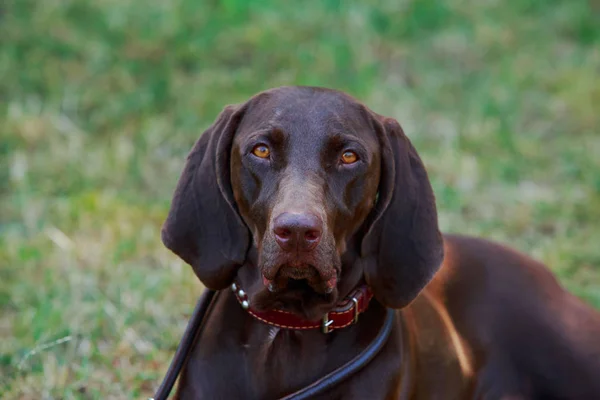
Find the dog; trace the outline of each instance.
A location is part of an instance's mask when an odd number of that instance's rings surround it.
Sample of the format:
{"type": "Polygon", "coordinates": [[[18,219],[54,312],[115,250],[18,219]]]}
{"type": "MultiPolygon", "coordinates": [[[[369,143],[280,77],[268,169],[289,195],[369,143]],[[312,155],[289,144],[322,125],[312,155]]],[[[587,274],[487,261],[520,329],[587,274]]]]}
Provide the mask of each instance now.
{"type": "Polygon", "coordinates": [[[333,399],[600,399],[600,314],[562,288],[546,266],[516,251],[483,239],[440,233],[435,198],[422,160],[396,120],[379,115],[341,91],[312,87],[281,87],[259,93],[243,104],[225,107],[212,126],[201,135],[188,156],[162,230],[163,244],[188,264],[207,288],[221,291],[182,372],[176,397],[183,399],[276,399],[303,388],[355,357],[375,337],[389,308],[396,309],[393,330],[382,351],[362,370],[320,397],[333,399]]]}

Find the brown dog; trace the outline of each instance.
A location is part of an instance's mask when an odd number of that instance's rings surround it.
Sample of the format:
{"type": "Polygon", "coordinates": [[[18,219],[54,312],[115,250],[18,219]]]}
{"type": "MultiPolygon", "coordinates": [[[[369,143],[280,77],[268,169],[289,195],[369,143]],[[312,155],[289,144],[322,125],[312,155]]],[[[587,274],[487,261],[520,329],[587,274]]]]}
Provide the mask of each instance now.
{"type": "Polygon", "coordinates": [[[182,399],[274,399],[304,387],[356,356],[374,337],[383,321],[385,307],[397,309],[394,330],[383,351],[362,371],[327,393],[323,398],[364,399],[411,398],[434,399],[600,399],[600,315],[561,288],[546,266],[508,248],[480,239],[440,234],[434,196],[422,161],[397,122],[374,113],[349,96],[338,91],[306,87],[283,87],[260,93],[242,105],[227,107],[193,147],[179,181],[162,235],[165,245],[189,264],[206,287],[221,290],[235,282],[242,290],[238,296],[229,290],[219,297],[183,372],[177,394],[182,399]],[[320,329],[309,329],[300,321],[319,321],[364,282],[375,296],[365,311],[354,324],[325,333],[320,329]],[[286,328],[273,317],[275,310],[299,325],[286,328]]]}

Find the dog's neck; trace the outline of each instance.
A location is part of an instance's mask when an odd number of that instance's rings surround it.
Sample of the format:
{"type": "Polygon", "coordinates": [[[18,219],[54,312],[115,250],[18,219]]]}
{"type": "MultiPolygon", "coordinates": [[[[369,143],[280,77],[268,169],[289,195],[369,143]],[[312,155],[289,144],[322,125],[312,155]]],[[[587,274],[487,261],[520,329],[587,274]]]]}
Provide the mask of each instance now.
{"type": "MultiPolygon", "coordinates": [[[[298,330],[275,327],[260,321],[243,309],[232,290],[225,290],[222,301],[226,302],[230,311],[226,313],[215,313],[216,321],[210,321],[220,327],[218,331],[223,331],[225,324],[232,324],[238,327],[236,333],[229,334],[229,338],[240,338],[231,349],[219,348],[218,352],[228,351],[236,352],[241,351],[240,361],[245,369],[257,371],[247,383],[255,398],[276,398],[302,388],[348,362],[362,351],[366,345],[373,340],[378,330],[372,328],[381,326],[385,317],[385,308],[375,301],[371,302],[370,306],[356,324],[325,334],[320,329],[298,330]]],[[[213,348],[208,341],[205,348],[213,348]]],[[[214,351],[218,351],[215,344],[214,351]]]]}

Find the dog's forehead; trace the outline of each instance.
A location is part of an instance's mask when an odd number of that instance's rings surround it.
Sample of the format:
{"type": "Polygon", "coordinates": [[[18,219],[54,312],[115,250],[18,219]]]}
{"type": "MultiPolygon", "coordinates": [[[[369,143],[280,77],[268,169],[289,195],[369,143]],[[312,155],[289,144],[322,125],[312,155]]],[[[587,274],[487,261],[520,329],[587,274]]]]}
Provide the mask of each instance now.
{"type": "Polygon", "coordinates": [[[252,131],[268,129],[272,127],[277,127],[290,134],[297,133],[304,135],[330,135],[340,133],[361,136],[367,131],[371,131],[371,126],[366,108],[353,98],[341,92],[328,89],[305,87],[285,87],[261,93],[250,100],[241,127],[241,131],[252,131]]]}

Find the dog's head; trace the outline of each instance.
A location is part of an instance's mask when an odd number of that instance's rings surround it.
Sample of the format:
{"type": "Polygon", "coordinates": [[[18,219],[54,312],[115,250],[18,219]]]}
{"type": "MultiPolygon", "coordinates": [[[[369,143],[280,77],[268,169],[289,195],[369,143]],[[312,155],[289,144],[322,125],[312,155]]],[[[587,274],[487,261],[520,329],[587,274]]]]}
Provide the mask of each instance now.
{"type": "Polygon", "coordinates": [[[427,175],[419,156],[396,121],[376,114],[349,96],[334,90],[305,87],[283,87],[259,94],[242,105],[226,107],[217,120],[199,139],[190,153],[176,189],[169,214],[162,231],[164,244],[192,266],[197,276],[210,289],[221,289],[231,284],[237,273],[250,296],[252,306],[262,309],[281,307],[311,319],[319,318],[363,279],[370,285],[377,299],[386,306],[400,309],[412,301],[438,270],[443,256],[442,238],[438,228],[435,201],[427,175]]]}

